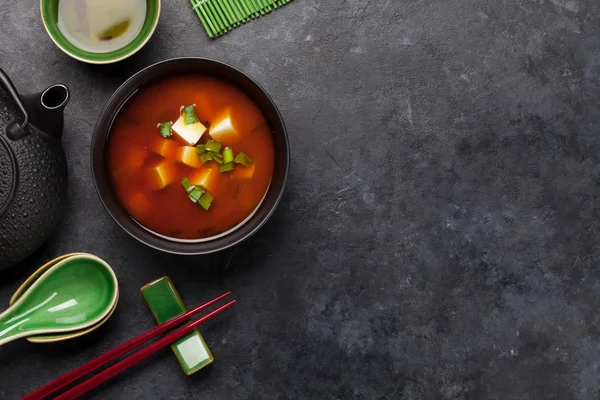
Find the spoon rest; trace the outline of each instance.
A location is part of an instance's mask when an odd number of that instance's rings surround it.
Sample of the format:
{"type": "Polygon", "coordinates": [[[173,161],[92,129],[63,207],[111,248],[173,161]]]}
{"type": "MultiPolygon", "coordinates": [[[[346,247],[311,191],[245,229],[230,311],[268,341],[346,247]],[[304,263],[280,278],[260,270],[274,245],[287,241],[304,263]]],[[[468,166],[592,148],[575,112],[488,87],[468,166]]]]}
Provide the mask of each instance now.
{"type": "MultiPolygon", "coordinates": [[[[53,335],[47,335],[33,336],[25,339],[32,343],[49,343],[62,341],[76,338],[92,332],[107,322],[114,312],[118,303],[118,298],[119,294],[117,290],[117,300],[109,314],[101,321],[97,324],[86,329],[69,333],[53,335]]],[[[83,253],[79,252],[66,254],[49,261],[38,269],[31,275],[27,279],[15,292],[9,301],[9,305],[11,305],[20,298],[25,291],[46,271],[51,267],[61,261],[67,258],[78,255],[90,255],[87,253],[83,253]]]]}

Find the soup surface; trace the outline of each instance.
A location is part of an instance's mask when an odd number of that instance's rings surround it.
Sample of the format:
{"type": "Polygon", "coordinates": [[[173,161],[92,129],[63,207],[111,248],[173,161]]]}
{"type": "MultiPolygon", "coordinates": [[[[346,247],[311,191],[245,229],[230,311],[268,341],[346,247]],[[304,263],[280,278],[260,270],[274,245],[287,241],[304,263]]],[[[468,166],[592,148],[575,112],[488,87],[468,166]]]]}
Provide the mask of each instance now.
{"type": "Polygon", "coordinates": [[[58,7],[58,27],[67,40],[79,48],[88,52],[103,53],[114,51],[123,47],[135,39],[142,29],[146,15],[146,0],[59,0],[58,7]]]}
{"type": "Polygon", "coordinates": [[[147,229],[174,239],[203,239],[230,230],[250,216],[263,199],[270,184],[274,166],[274,150],[270,128],[258,107],[239,88],[213,77],[198,75],[185,75],[166,79],[146,87],[129,99],[119,113],[111,129],[107,147],[107,166],[117,198],[133,218],[147,229]],[[167,139],[161,136],[156,124],[166,121],[177,122],[183,105],[195,105],[195,112],[200,123],[208,128],[198,143],[202,144],[213,139],[232,149],[235,155],[243,153],[253,158],[250,165],[233,164],[233,171],[221,172],[219,163],[212,161],[202,163],[197,150],[175,133],[167,139]],[[185,178],[215,197],[208,211],[191,200],[181,182],[185,178]]]}

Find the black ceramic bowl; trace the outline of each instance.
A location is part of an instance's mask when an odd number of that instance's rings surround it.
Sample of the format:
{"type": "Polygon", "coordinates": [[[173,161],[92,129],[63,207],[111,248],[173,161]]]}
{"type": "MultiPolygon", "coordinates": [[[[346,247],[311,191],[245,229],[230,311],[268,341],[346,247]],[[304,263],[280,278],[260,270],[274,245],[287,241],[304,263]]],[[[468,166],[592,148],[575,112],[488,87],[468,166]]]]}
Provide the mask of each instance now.
{"type": "Polygon", "coordinates": [[[284,122],[274,102],[258,84],[242,72],[228,65],[213,60],[197,58],[177,58],[158,63],[141,70],[121,85],[108,101],[101,113],[92,138],[91,157],[92,171],[96,188],[103,205],[114,220],[129,234],[146,245],[165,252],[190,255],[205,254],[222,250],[237,244],[249,237],[259,229],[273,213],[281,199],[287,179],[289,164],[289,144],[284,122]],[[130,97],[146,85],[169,76],[189,73],[211,75],[224,80],[236,86],[247,94],[261,110],[270,125],[275,151],[274,174],[264,199],[252,216],[239,226],[222,235],[196,242],[171,240],[153,233],[136,222],[121,205],[113,192],[105,161],[105,150],[113,122],[120,110],[130,97]]]}

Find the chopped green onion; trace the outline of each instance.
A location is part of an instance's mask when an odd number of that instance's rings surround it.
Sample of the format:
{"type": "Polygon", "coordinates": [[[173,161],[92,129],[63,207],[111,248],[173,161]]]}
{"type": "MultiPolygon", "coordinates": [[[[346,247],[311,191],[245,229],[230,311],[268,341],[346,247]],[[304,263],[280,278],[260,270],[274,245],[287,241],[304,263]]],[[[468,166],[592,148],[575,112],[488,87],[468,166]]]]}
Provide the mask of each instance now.
{"type": "Polygon", "coordinates": [[[214,196],[208,192],[204,190],[191,184],[191,183],[186,176],[181,182],[183,186],[188,193],[188,197],[193,203],[197,203],[201,205],[207,212],[211,205],[214,200],[214,196]]]}
{"type": "Polygon", "coordinates": [[[214,200],[214,196],[212,196],[209,192],[205,192],[201,197],[198,202],[207,212],[211,205],[214,200]]]}
{"type": "Polygon", "coordinates": [[[181,182],[183,186],[189,194],[195,187],[195,186],[191,184],[191,183],[187,177],[184,177],[184,178],[181,182]]]}
{"type": "Polygon", "coordinates": [[[234,168],[233,163],[227,163],[219,166],[220,172],[221,173],[232,171],[234,168]]]}
{"type": "Polygon", "coordinates": [[[184,125],[188,125],[199,122],[195,112],[195,104],[191,105],[189,105],[184,107],[183,111],[184,115],[184,125]]]}
{"type": "Polygon", "coordinates": [[[202,163],[203,164],[208,161],[212,161],[214,159],[212,153],[207,152],[207,153],[200,154],[200,159],[202,163]]]}
{"type": "Polygon", "coordinates": [[[223,164],[224,160],[222,155],[217,153],[213,153],[212,156],[214,161],[218,163],[219,164],[223,164]]]}
{"type": "Polygon", "coordinates": [[[223,154],[223,159],[225,164],[233,162],[234,158],[233,155],[233,151],[232,149],[227,147],[227,148],[224,149],[223,154]]]}
{"type": "Polygon", "coordinates": [[[219,153],[221,149],[222,145],[221,143],[211,139],[210,141],[209,139],[205,145],[205,149],[210,152],[215,153],[219,153]]]}
{"type": "Polygon", "coordinates": [[[253,161],[254,160],[245,154],[246,153],[240,152],[236,157],[234,161],[234,163],[240,164],[246,167],[250,165],[253,161]]]}
{"type": "Polygon", "coordinates": [[[168,121],[169,122],[162,122],[157,125],[157,127],[159,130],[160,134],[163,138],[167,138],[172,136],[172,122],[168,121]]]}
{"type": "Polygon", "coordinates": [[[197,203],[200,199],[205,193],[204,191],[196,187],[190,191],[188,196],[192,202],[197,203]]]}
{"type": "Polygon", "coordinates": [[[200,144],[196,145],[196,150],[198,154],[202,154],[206,153],[206,146],[203,144],[200,144]]]}

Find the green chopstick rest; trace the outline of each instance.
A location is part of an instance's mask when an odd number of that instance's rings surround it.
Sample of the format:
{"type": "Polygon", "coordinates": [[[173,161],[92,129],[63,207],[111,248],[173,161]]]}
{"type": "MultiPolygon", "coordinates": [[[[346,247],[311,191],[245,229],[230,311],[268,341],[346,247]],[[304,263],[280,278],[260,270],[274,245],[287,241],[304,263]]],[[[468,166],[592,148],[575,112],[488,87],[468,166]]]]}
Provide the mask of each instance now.
{"type": "MultiPolygon", "coordinates": [[[[170,278],[165,276],[147,284],[140,289],[141,294],[148,305],[158,324],[163,323],[188,311],[170,278]]],[[[196,329],[173,343],[171,347],[177,358],[185,374],[190,375],[200,370],[214,361],[213,356],[199,331],[196,329]]]]}

